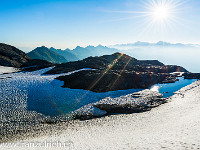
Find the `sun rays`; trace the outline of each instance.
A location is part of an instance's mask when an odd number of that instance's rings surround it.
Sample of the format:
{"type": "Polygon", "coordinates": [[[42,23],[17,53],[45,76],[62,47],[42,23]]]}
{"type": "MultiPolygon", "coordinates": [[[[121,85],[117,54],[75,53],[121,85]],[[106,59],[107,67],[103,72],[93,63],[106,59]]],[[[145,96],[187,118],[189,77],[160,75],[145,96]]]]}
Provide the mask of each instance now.
{"type": "Polygon", "coordinates": [[[177,23],[177,21],[180,19],[176,16],[181,12],[180,8],[183,4],[184,0],[183,1],[177,0],[149,0],[143,3],[146,10],[145,15],[146,13],[146,18],[145,18],[149,24],[157,25],[156,24],[163,26],[161,27],[164,27],[171,26],[172,24],[177,23]]]}
{"type": "Polygon", "coordinates": [[[144,26],[143,30],[140,32],[138,36],[145,34],[150,31],[154,30],[157,32],[163,33],[163,34],[167,32],[167,30],[172,29],[175,23],[176,24],[181,23],[181,19],[182,18],[178,17],[181,12],[183,12],[182,8],[183,4],[187,2],[187,0],[142,0],[140,6],[142,8],[138,8],[138,10],[128,10],[120,11],[122,10],[108,11],[105,12],[109,13],[118,13],[128,15],[128,18],[127,16],[114,19],[114,20],[111,19],[107,22],[115,22],[119,21],[132,20],[136,19],[136,21],[138,21],[133,24],[137,23],[141,24],[139,27],[144,26]]]}
{"type": "MultiPolygon", "coordinates": [[[[88,93],[90,91],[99,83],[102,78],[106,75],[109,70],[113,68],[118,61],[124,54],[122,52],[118,57],[109,64],[108,65],[102,72],[100,76],[89,86],[87,92],[86,90],[85,94],[82,95],[80,99],[77,99],[77,102],[83,101],[82,100],[88,93]]],[[[121,76],[122,72],[123,72],[130,61],[130,58],[127,63],[124,67],[120,74],[121,76]]],[[[119,78],[119,75],[117,78],[110,89],[110,91],[115,84],[119,78]]]]}

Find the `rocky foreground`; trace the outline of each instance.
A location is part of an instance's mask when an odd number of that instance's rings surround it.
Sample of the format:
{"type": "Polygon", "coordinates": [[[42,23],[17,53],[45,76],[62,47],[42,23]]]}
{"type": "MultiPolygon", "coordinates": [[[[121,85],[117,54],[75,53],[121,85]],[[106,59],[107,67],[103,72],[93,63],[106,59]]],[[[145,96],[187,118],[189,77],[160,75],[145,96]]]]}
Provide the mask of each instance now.
{"type": "MultiPolygon", "coordinates": [[[[26,149],[26,145],[30,143],[34,144],[28,149],[55,149],[55,147],[45,147],[44,143],[47,142],[58,141],[62,144],[56,147],[60,149],[75,149],[79,150],[84,149],[122,149],[183,149],[200,149],[200,109],[199,111],[200,103],[200,81],[197,81],[192,84],[183,88],[175,93],[175,95],[170,98],[169,102],[144,113],[125,114],[108,116],[85,121],[76,121],[69,123],[61,123],[53,125],[44,125],[40,130],[36,130],[31,134],[23,134],[24,136],[28,136],[29,139],[15,142],[15,149],[26,149]],[[32,138],[31,137],[38,134],[42,134],[42,137],[32,138]],[[61,145],[66,143],[66,146],[61,145]],[[42,145],[43,143],[43,147],[39,147],[42,145]]],[[[5,143],[1,145],[4,150],[9,149],[5,143]]]]}

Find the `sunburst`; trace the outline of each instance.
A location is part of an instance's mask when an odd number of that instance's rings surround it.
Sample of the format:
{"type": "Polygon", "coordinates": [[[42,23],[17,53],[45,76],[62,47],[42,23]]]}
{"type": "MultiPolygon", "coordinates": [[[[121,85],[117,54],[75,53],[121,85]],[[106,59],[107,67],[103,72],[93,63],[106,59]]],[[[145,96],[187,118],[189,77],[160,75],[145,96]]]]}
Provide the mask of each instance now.
{"type": "Polygon", "coordinates": [[[179,8],[177,7],[181,6],[183,1],[177,0],[149,0],[144,2],[144,7],[145,7],[147,11],[145,12],[146,16],[148,16],[149,19],[147,19],[151,22],[163,24],[163,23],[167,24],[165,23],[175,22],[177,20],[177,16],[176,16],[179,12],[179,8]]]}
{"type": "Polygon", "coordinates": [[[119,11],[107,11],[105,12],[113,13],[132,14],[131,16],[123,18],[119,18],[114,20],[110,19],[108,22],[118,21],[129,20],[136,18],[141,18],[141,20],[144,20],[144,23],[147,23],[147,27],[151,27],[156,24],[165,27],[174,23],[178,23],[178,20],[181,19],[177,17],[177,13],[178,14],[182,12],[181,8],[184,3],[188,1],[186,0],[141,0],[141,7],[140,11],[129,10],[125,11],[117,10],[119,11]]]}

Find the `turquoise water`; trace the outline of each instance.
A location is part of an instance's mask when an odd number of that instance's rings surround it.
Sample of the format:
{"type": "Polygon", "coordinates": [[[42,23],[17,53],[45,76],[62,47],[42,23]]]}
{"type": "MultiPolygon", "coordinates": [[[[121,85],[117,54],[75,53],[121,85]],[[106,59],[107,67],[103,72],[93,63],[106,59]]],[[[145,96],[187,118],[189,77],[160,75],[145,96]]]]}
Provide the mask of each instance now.
{"type": "Polygon", "coordinates": [[[174,92],[175,92],[188,85],[189,85],[194,82],[198,80],[194,79],[185,79],[182,77],[177,78],[180,80],[175,82],[175,83],[159,84],[154,85],[154,86],[158,86],[159,88],[159,92],[162,93],[164,98],[172,96],[174,92]]]}

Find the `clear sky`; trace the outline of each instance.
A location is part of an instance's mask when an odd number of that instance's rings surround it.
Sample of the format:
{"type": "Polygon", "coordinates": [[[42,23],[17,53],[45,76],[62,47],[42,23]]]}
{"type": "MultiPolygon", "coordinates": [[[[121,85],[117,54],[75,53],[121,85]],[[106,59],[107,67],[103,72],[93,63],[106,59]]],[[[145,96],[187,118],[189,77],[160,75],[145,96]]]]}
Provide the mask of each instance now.
{"type": "MultiPolygon", "coordinates": [[[[0,42],[10,44],[19,47],[27,47],[32,48],[43,45],[50,47],[52,46],[56,48],[74,48],[78,45],[82,46],[103,44],[101,45],[108,45],[124,43],[132,43],[138,41],[154,42],[162,40],[174,43],[178,42],[185,43],[193,43],[200,44],[200,0],[1,0],[0,9],[0,42]],[[155,6],[158,1],[162,1],[167,4],[170,4],[169,10],[164,11],[159,9],[155,10],[155,6]],[[160,20],[155,21],[155,17],[159,18],[160,20]]],[[[166,4],[164,7],[168,7],[166,4]]]]}

